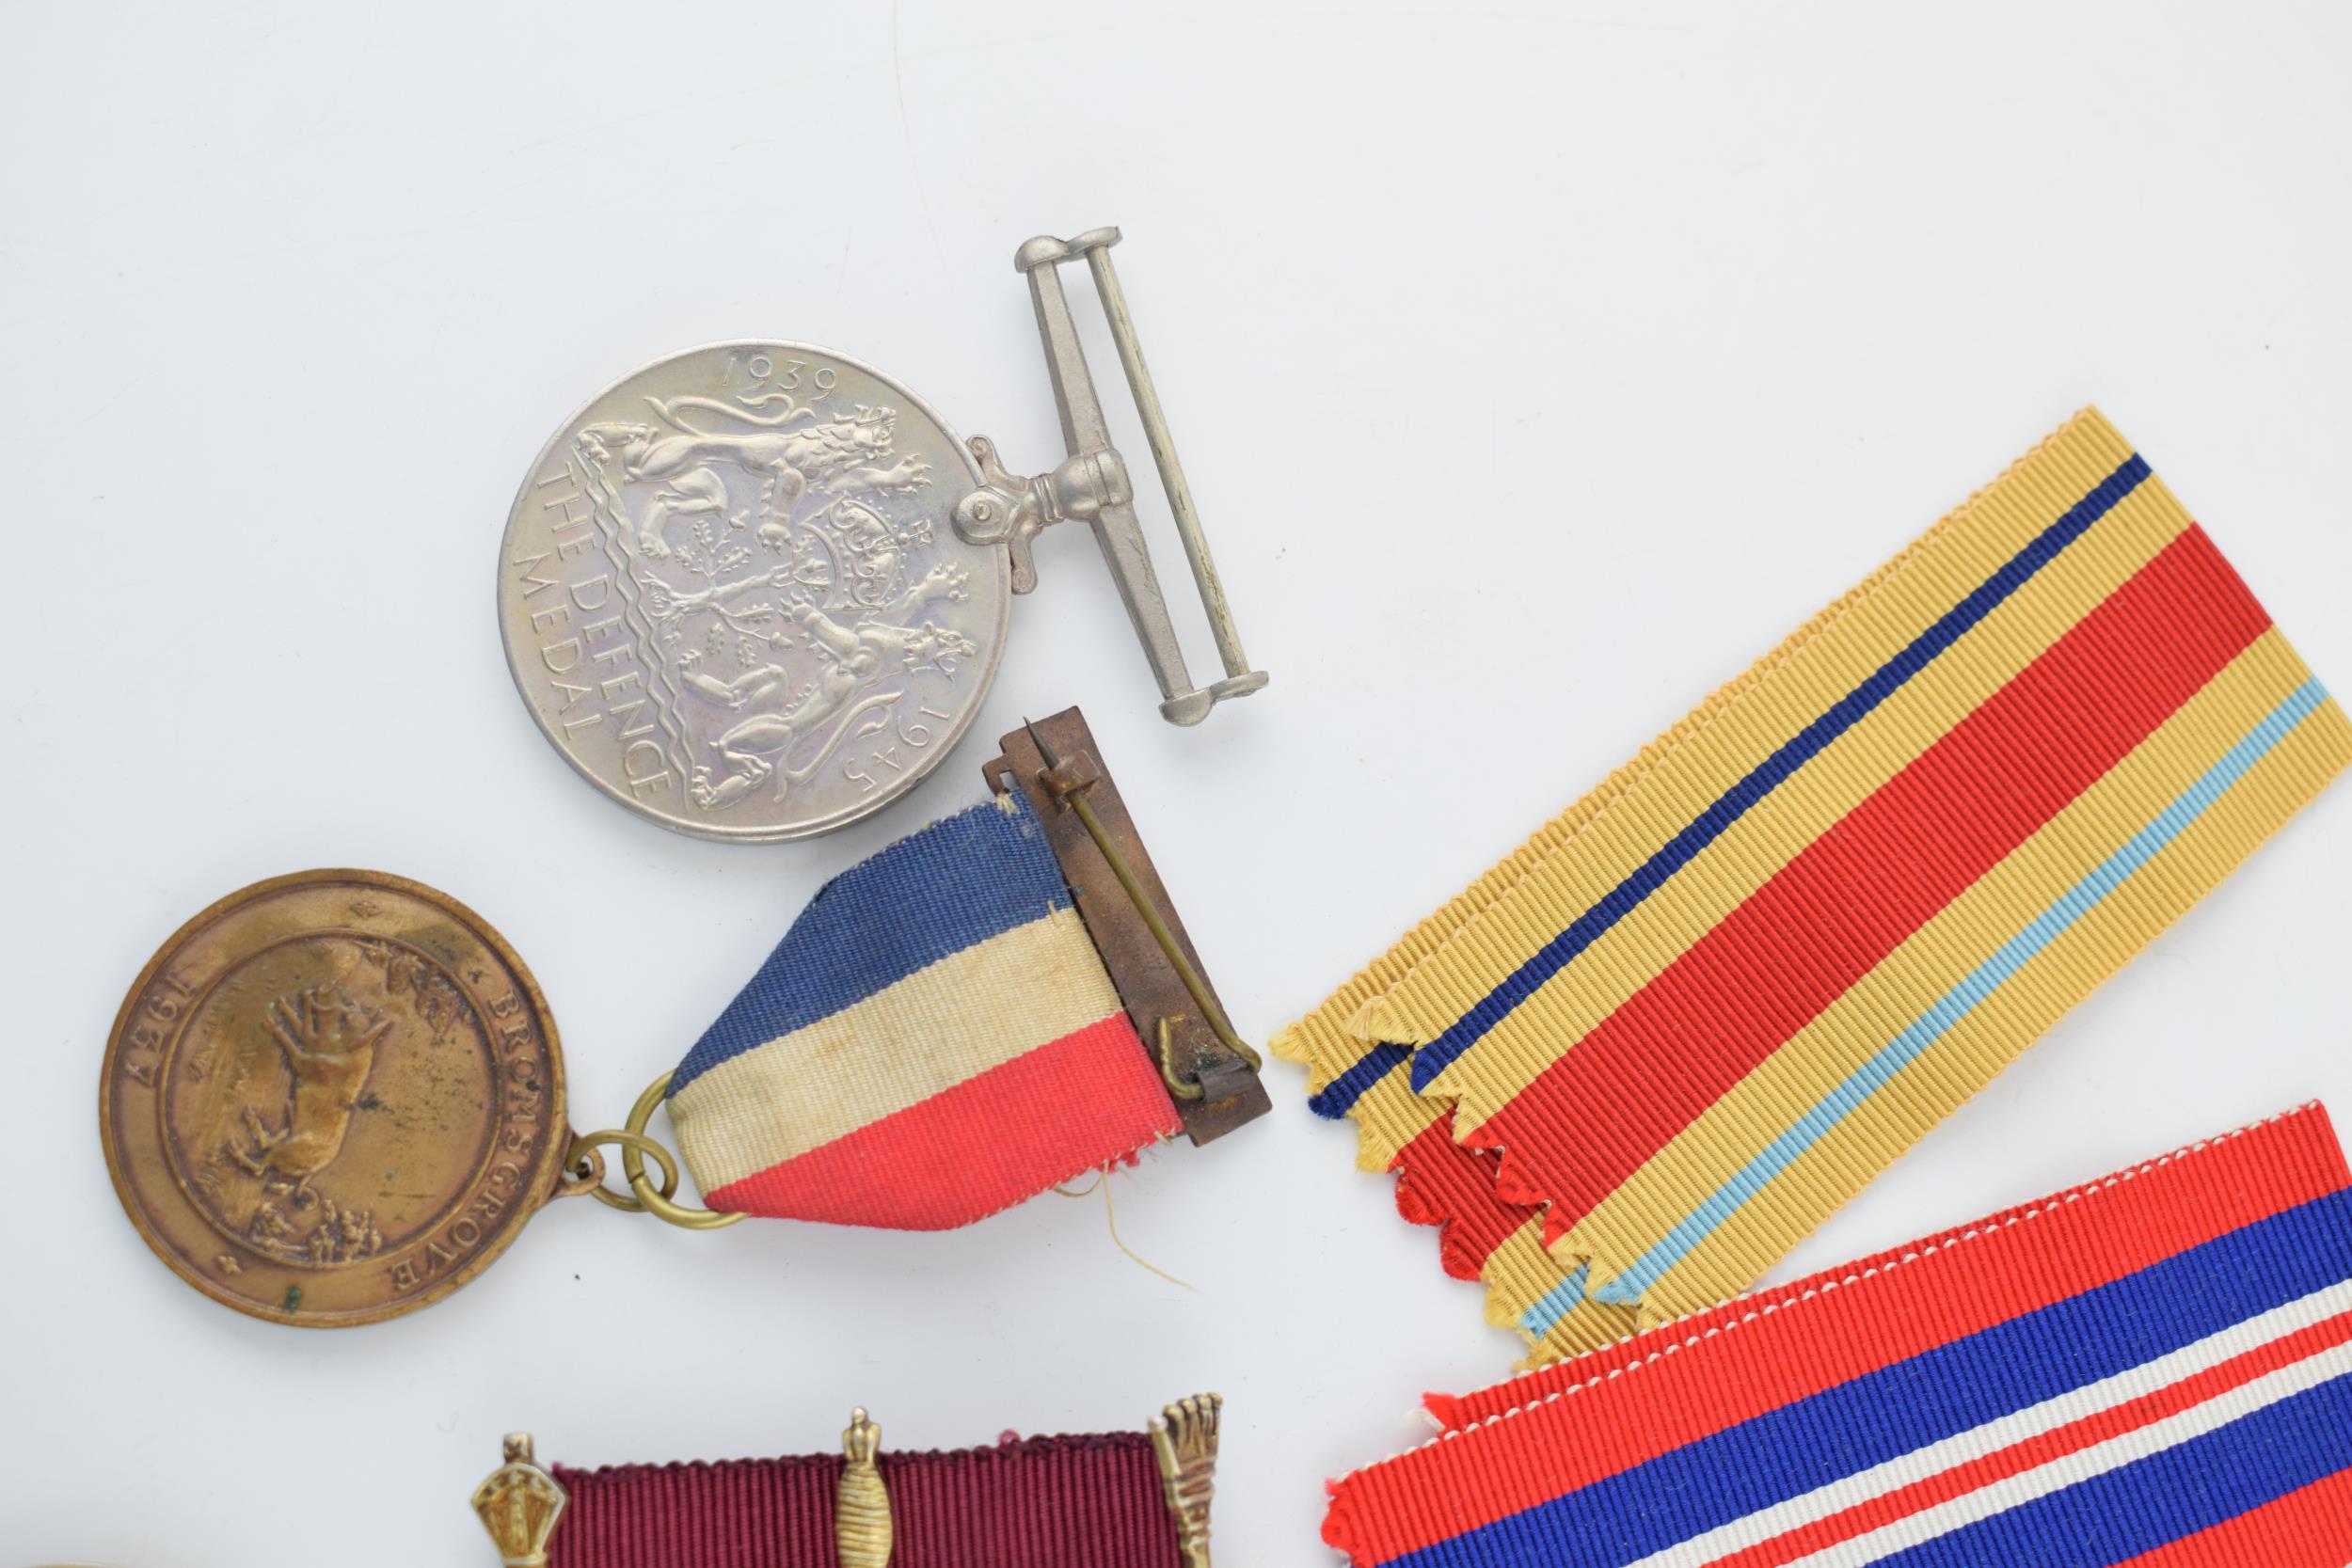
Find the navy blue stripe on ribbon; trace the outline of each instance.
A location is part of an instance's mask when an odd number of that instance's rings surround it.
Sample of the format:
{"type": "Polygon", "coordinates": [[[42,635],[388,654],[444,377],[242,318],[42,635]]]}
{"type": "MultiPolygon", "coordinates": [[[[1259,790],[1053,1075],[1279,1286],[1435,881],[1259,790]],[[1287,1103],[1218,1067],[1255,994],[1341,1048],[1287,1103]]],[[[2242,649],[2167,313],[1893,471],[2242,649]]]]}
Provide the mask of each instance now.
{"type": "MultiPolygon", "coordinates": [[[[1984,1564],[2030,1563],[2036,1568],[2114,1568],[2147,1552],[2227,1522],[2352,1466],[2352,1374],[2317,1385],[2184,1443],[1876,1560],[1879,1568],[1981,1568],[1984,1564]]],[[[2336,1555],[2352,1557],[2352,1526],[2344,1526],[2336,1555]]]]}
{"type": "Polygon", "coordinates": [[[673,1096],[701,1074],[738,1054],[823,1019],[955,953],[1071,906],[1071,895],[1043,832],[1025,799],[1016,792],[1003,802],[988,802],[937,821],[843,872],[818,890],[757,972],[697,1042],[672,1078],[673,1096]]]}
{"type": "Polygon", "coordinates": [[[2137,487],[2152,470],[2136,452],[1915,639],[1734,784],[1627,878],[1528,959],[1433,1042],[1411,1054],[1414,1089],[1422,1090],[1512,1010],[1686,865],[1748,811],[1962,638],[2137,487]]]}
{"type": "Polygon", "coordinates": [[[1541,1561],[1556,1568],[1616,1568],[1861,1471],[2149,1361],[2352,1276],[2352,1188],[2287,1210],[2101,1286],[1791,1402],[1563,1496],[1394,1560],[1417,1568],[1481,1562],[1541,1561]]]}
{"type": "Polygon", "coordinates": [[[1412,1054],[1411,1047],[1381,1042],[1308,1101],[1310,1111],[1327,1119],[1341,1119],[1375,1084],[1412,1054]]]}

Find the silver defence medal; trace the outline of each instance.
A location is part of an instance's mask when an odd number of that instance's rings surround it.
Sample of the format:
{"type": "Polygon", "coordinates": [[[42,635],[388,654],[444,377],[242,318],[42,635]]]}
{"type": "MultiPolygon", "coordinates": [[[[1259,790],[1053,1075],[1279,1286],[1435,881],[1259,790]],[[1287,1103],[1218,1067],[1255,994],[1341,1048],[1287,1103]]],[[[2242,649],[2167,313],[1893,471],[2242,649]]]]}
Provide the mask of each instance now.
{"type": "Polygon", "coordinates": [[[1197,724],[1217,702],[1264,686],[1243,652],[1108,257],[1120,231],[1101,228],[1067,241],[1040,236],[1020,247],[1014,265],[1027,276],[1070,455],[1049,473],[1023,478],[1005,470],[985,436],[963,443],[920,397],[876,370],[831,351],[783,341],[734,341],[689,351],[642,369],[606,389],[558,430],[523,483],[502,541],[498,596],[505,654],[526,704],[553,745],[603,793],[667,827],[707,837],[764,843],[828,832],[886,806],[928,773],[969,727],[998,666],[1011,597],[1036,586],[1030,542],[1042,528],[1071,517],[1091,525],[1175,724],[1197,724]],[[1201,688],[1191,683],[1134,509],[1127,467],[1113,447],[1060,282],[1058,263],[1082,257],[1089,263],[1215,636],[1226,674],[1201,688]]]}

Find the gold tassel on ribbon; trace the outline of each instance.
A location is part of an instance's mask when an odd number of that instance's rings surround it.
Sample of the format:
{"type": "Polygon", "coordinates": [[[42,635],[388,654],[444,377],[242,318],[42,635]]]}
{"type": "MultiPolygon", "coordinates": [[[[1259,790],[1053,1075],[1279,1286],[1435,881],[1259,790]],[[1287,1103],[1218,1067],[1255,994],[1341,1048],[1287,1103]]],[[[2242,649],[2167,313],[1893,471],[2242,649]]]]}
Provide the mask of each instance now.
{"type": "Polygon", "coordinates": [[[1179,1549],[1185,1568],[1211,1568],[1209,1525],[1218,1446],[1218,1432],[1222,1400],[1216,1392],[1189,1397],[1168,1406],[1147,1425],[1162,1481],[1165,1500],[1176,1525],[1179,1549]]]}
{"type": "Polygon", "coordinates": [[[864,1407],[853,1408],[850,1425],[843,1432],[843,1451],[847,1462],[840,1480],[835,1511],[836,1552],[841,1568],[887,1568],[893,1548],[893,1526],[888,1494],[876,1464],[882,1432],[864,1407]]]}

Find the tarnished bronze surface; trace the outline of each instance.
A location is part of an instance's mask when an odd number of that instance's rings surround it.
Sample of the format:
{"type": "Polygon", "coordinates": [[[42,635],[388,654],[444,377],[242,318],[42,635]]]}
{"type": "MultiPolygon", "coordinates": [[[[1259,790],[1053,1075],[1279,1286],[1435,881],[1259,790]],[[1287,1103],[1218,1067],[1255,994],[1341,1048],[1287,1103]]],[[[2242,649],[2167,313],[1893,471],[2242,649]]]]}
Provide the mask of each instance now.
{"type": "Polygon", "coordinates": [[[166,1263],[217,1302],[271,1321],[315,1326],[363,1324],[405,1313],[446,1296],[488,1265],[555,1187],[566,1145],[561,1046],[544,998],[521,960],[487,923],[433,888],[378,872],[325,869],[265,880],[228,896],[182,927],[145,968],[124,1001],[107,1048],[100,1094],[101,1132],[116,1187],[135,1225],[166,1263]]]}

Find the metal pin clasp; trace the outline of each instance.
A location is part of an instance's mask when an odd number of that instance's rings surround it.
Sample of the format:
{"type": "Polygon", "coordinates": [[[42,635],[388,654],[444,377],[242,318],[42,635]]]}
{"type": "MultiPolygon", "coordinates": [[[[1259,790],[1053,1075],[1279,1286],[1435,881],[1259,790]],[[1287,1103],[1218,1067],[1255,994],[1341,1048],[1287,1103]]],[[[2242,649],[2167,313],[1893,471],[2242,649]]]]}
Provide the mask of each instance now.
{"type": "Polygon", "coordinates": [[[1002,754],[984,766],[983,773],[998,795],[1019,794],[1029,800],[1105,970],[1168,1092],[1186,1133],[1197,1145],[1209,1142],[1265,1113],[1271,1106],[1260,1077],[1261,1054],[1236,1034],[1206,976],[1159,874],[1081,713],[1073,707],[1024,726],[1001,738],[1002,754]]]}
{"type": "Polygon", "coordinates": [[[1175,724],[1198,724],[1217,702],[1255,692],[1269,679],[1248,662],[1108,253],[1121,234],[1111,227],[1089,230],[1068,240],[1040,235],[1020,246],[1013,264],[1027,277],[1069,456],[1050,472],[1026,479],[1006,470],[988,438],[975,436],[969,444],[982,470],[983,484],[958,503],[952,517],[958,536],[976,546],[1003,545],[1009,553],[1013,592],[1028,593],[1037,582],[1031,543],[1036,533],[1056,522],[1073,518],[1090,524],[1163,695],[1161,715],[1175,724]],[[1195,578],[1226,675],[1204,688],[1193,686],[1133,505],[1133,492],[1124,462],[1110,443],[1107,427],[1059,277],[1059,263],[1083,256],[1087,261],[1195,578]]]}

